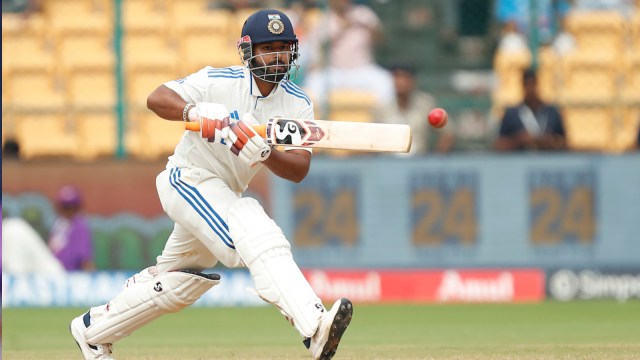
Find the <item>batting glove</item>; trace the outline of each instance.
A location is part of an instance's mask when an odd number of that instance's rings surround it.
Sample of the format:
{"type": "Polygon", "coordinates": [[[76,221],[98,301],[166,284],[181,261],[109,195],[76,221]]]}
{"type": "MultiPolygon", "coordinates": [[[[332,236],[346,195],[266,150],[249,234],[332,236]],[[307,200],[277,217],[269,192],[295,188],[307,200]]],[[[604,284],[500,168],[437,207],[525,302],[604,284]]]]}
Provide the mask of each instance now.
{"type": "Polygon", "coordinates": [[[228,137],[230,123],[229,116],[229,112],[223,104],[199,102],[201,103],[196,103],[195,107],[189,111],[189,119],[191,120],[200,122],[200,131],[202,138],[206,138],[209,142],[224,143],[224,139],[228,137]]]}
{"type": "Polygon", "coordinates": [[[253,129],[252,125],[259,123],[251,116],[245,116],[244,119],[236,122],[231,125],[228,135],[228,143],[231,151],[249,166],[253,166],[259,162],[265,161],[271,155],[271,146],[253,129]]]}

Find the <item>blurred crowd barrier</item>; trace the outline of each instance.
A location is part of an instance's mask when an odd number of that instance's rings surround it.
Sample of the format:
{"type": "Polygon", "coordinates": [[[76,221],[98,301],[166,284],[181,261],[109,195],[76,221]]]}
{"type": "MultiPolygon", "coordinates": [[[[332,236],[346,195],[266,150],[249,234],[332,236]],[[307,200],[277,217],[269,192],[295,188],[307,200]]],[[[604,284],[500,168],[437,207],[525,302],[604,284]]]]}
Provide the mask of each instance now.
{"type": "MultiPolygon", "coordinates": [[[[640,261],[638,248],[640,208],[640,157],[584,154],[545,156],[486,154],[423,158],[346,158],[341,161],[318,157],[305,181],[295,184],[271,177],[259,179],[246,195],[264,201],[269,214],[280,226],[291,243],[297,262],[304,267],[365,268],[534,267],[552,269],[564,267],[601,269],[638,268],[640,261]]],[[[118,162],[108,170],[103,163],[72,167],[30,162],[25,165],[13,164],[3,176],[11,181],[3,182],[3,217],[24,217],[45,238],[56,216],[48,193],[56,193],[52,182],[74,180],[85,196],[87,215],[94,239],[96,267],[101,270],[117,269],[128,270],[143,268],[154,263],[173,227],[173,222],[163,213],[152,183],[156,170],[148,167],[143,175],[134,162],[118,162]]],[[[18,240],[3,238],[3,243],[18,240]]]]}

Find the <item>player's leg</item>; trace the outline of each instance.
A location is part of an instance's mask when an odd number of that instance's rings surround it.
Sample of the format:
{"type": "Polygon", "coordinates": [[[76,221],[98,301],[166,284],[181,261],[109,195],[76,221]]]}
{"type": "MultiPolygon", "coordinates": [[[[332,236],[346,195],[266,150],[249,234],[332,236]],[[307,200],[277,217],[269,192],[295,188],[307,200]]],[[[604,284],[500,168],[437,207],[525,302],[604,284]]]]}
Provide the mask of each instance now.
{"type": "MultiPolygon", "coordinates": [[[[157,178],[157,186],[161,203],[168,216],[188,232],[196,237],[204,248],[198,248],[198,251],[203,251],[205,247],[218,260],[227,267],[242,267],[243,263],[236,251],[226,220],[227,209],[239,199],[239,195],[232,191],[221,179],[202,169],[173,168],[164,171],[157,178]]],[[[179,253],[186,250],[183,248],[176,248],[172,251],[179,253]]],[[[171,256],[171,252],[163,252],[163,256],[171,256]]],[[[194,249],[190,245],[188,249],[194,249]]]]}
{"type": "Polygon", "coordinates": [[[217,261],[198,239],[177,223],[168,240],[156,266],[148,268],[134,275],[126,281],[122,291],[107,304],[91,308],[88,312],[74,319],[71,324],[71,332],[86,359],[111,359],[112,343],[130,334],[135,330],[168,312],[176,312],[191,304],[205,292],[220,281],[216,274],[206,275],[196,272],[214,266],[217,261]]]}
{"type": "MultiPolygon", "coordinates": [[[[175,312],[191,304],[205,292],[220,281],[218,276],[206,275],[193,272],[214,266],[218,260],[212,253],[213,248],[223,257],[227,265],[240,266],[242,263],[234,249],[226,244],[228,233],[222,233],[218,227],[211,227],[211,219],[217,214],[210,205],[202,202],[201,194],[192,186],[207,187],[207,198],[219,199],[218,204],[237,200],[237,195],[215,181],[205,181],[186,170],[187,176],[180,176],[180,171],[175,169],[165,171],[158,176],[157,182],[158,190],[162,204],[169,216],[177,221],[173,231],[166,244],[162,254],[158,257],[156,266],[146,269],[129,279],[122,292],[106,305],[94,307],[87,313],[73,320],[71,327],[72,333],[86,358],[110,359],[111,344],[167,312],[175,312]],[[156,286],[159,280],[164,291],[159,293],[156,286]],[[179,296],[169,296],[176,291],[180,291],[179,296]],[[220,239],[219,234],[226,235],[225,239],[220,239]],[[188,288],[178,286],[185,283],[188,288]],[[163,297],[168,290],[169,294],[163,297]],[[182,270],[193,270],[188,272],[182,270]]],[[[224,230],[227,223],[223,223],[218,226],[224,230]]]]}
{"type": "Polygon", "coordinates": [[[244,198],[233,204],[228,213],[229,228],[239,255],[251,272],[258,293],[264,300],[277,306],[291,321],[305,339],[305,344],[311,351],[314,359],[329,359],[333,356],[341,338],[352,317],[352,303],[346,299],[340,299],[328,313],[293,259],[289,244],[280,228],[270,219],[256,200],[249,198],[244,198]]]}
{"type": "Polygon", "coordinates": [[[127,280],[122,291],[107,304],[92,308],[86,313],[73,319],[70,326],[71,332],[86,359],[111,359],[112,344],[136,330],[165,314],[179,311],[192,304],[203,294],[212,287],[219,283],[220,277],[216,274],[207,274],[186,270],[163,272],[159,272],[156,267],[152,266],[136,274],[127,280]]]}

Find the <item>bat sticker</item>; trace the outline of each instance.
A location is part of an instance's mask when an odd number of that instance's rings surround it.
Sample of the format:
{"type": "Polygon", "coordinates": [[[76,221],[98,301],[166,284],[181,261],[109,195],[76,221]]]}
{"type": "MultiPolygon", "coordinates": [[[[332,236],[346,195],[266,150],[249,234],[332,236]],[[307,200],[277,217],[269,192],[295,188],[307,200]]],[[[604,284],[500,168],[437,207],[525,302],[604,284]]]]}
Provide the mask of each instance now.
{"type": "Polygon", "coordinates": [[[276,124],[275,129],[275,136],[277,144],[285,144],[290,145],[299,146],[303,144],[303,139],[306,135],[306,130],[302,127],[296,122],[291,120],[281,120],[276,124]]]}

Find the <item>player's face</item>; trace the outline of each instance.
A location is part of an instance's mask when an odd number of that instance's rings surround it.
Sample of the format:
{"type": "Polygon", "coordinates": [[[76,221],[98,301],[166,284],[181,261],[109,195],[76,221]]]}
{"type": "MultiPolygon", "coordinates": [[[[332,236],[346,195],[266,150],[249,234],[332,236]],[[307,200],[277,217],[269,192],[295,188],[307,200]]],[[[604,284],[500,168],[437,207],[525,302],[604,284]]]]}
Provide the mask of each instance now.
{"type": "Polygon", "coordinates": [[[254,53],[257,57],[258,62],[258,66],[268,66],[267,73],[283,72],[287,71],[291,56],[291,45],[287,42],[271,42],[267,43],[257,44],[254,49],[254,53]]]}
{"type": "Polygon", "coordinates": [[[274,42],[262,43],[254,46],[253,53],[252,67],[258,69],[262,69],[262,79],[271,82],[279,82],[285,77],[289,70],[292,56],[292,48],[291,43],[276,41],[274,42]]]}

